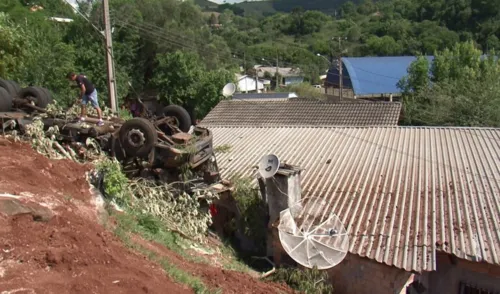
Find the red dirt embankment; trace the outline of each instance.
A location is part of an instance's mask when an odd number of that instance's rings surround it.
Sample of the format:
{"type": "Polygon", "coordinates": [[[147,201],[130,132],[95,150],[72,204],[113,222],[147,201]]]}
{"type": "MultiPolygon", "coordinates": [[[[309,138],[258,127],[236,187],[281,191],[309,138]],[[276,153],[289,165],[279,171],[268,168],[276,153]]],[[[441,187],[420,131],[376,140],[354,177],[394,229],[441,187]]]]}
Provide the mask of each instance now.
{"type": "MultiPolygon", "coordinates": [[[[66,160],[50,160],[32,150],[28,144],[11,143],[0,137],[0,194],[11,194],[19,196],[0,195],[0,293],[61,293],[193,293],[192,289],[172,281],[158,264],[148,260],[143,256],[125,247],[114,235],[99,224],[94,198],[89,191],[89,185],[85,178],[85,173],[91,167],[66,160]]],[[[293,292],[286,286],[264,283],[242,273],[230,272],[203,264],[186,262],[166,248],[142,241],[141,244],[169,260],[178,267],[201,278],[210,289],[219,288],[225,293],[290,293],[293,292]]]]}
{"type": "Polygon", "coordinates": [[[13,143],[1,140],[0,145],[0,193],[25,194],[26,196],[19,199],[0,197],[0,293],[64,293],[193,293],[190,289],[173,282],[158,265],[150,262],[140,255],[129,250],[116,238],[96,222],[97,215],[90,216],[82,207],[92,208],[92,197],[84,173],[90,168],[67,160],[51,161],[31,149],[29,145],[13,143]],[[39,215],[46,216],[52,212],[53,216],[46,222],[37,220],[39,215]],[[23,207],[15,205],[14,201],[19,201],[23,207]],[[95,217],[94,222],[89,217],[95,217]],[[32,208],[31,212],[25,208],[32,208]]]}

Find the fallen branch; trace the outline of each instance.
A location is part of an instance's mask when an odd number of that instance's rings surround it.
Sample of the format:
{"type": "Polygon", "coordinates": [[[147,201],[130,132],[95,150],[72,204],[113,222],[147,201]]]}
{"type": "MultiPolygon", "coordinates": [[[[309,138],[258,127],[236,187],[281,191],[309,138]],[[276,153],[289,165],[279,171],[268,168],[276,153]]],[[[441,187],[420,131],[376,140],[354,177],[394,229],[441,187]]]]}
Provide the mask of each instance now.
{"type": "Polygon", "coordinates": [[[71,160],[73,160],[73,159],[69,153],[65,150],[64,149],[58,142],[53,142],[53,144],[60,152],[61,153],[67,158],[71,160]]]}
{"type": "Polygon", "coordinates": [[[261,275],[261,278],[265,278],[271,275],[276,272],[276,268],[274,266],[270,271],[266,272],[261,275]]]}

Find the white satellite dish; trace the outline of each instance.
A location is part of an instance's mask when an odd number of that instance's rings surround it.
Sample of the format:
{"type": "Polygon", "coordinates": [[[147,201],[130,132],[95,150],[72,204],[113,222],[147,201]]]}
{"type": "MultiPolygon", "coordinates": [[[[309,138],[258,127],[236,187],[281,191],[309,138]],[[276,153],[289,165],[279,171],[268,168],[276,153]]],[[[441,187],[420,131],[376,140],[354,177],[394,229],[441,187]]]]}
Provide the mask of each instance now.
{"type": "Polygon", "coordinates": [[[273,154],[269,154],[262,157],[259,163],[259,168],[258,170],[260,174],[263,178],[270,178],[274,176],[278,170],[280,165],[280,161],[278,157],[277,156],[273,154]]]}
{"type": "Polygon", "coordinates": [[[343,224],[337,216],[332,214],[323,218],[323,213],[327,206],[325,201],[318,198],[305,198],[288,209],[284,210],[280,213],[280,222],[278,228],[280,241],[287,254],[298,263],[306,267],[311,268],[316,267],[321,270],[330,268],[335,266],[343,260],[347,254],[349,246],[349,241],[348,236],[343,224]]]}
{"type": "Polygon", "coordinates": [[[236,85],[233,83],[229,83],[225,85],[222,91],[222,95],[227,98],[231,96],[235,93],[236,89],[236,85]]]}

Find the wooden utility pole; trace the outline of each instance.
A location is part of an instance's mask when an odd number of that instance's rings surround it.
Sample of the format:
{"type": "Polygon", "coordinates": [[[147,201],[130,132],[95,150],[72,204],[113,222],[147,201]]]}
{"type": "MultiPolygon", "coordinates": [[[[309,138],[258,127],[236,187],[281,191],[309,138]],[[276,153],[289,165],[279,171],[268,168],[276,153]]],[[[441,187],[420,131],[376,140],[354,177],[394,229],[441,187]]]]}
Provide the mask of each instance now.
{"type": "Polygon", "coordinates": [[[278,88],[281,83],[281,76],[277,75],[279,74],[279,58],[278,51],[276,51],[276,69],[275,76],[276,84],[276,88],[278,88]]]}
{"type": "Polygon", "coordinates": [[[112,52],[112,42],[111,27],[109,17],[109,4],[108,0],[103,0],[103,18],[105,26],[106,55],[107,69],[108,91],[110,103],[111,108],[113,112],[117,113],[116,92],[116,82],[114,68],[114,62],[112,52]]]}
{"type": "MultiPolygon", "coordinates": [[[[338,37],[339,52],[338,57],[338,62],[339,80],[339,100],[341,101],[343,98],[343,74],[342,55],[342,47],[341,42],[342,38],[340,37],[338,37]]],[[[332,45],[332,57],[333,55],[333,47],[332,45]]]]}

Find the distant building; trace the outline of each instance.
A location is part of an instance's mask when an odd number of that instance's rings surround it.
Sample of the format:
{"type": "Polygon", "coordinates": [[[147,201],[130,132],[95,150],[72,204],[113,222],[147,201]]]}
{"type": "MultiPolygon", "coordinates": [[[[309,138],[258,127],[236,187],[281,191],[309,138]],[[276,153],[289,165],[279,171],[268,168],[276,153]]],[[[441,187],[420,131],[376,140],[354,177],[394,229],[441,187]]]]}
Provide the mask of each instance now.
{"type": "Polygon", "coordinates": [[[256,65],[254,68],[256,69],[258,77],[262,78],[266,77],[267,72],[269,76],[274,77],[278,71],[278,74],[281,78],[281,85],[288,85],[301,83],[305,80],[302,71],[298,68],[291,68],[287,67],[287,68],[278,67],[277,71],[276,67],[256,65]]]}
{"type": "MultiPolygon", "coordinates": [[[[388,57],[342,57],[343,69],[343,97],[348,98],[354,98],[377,99],[389,100],[396,99],[401,96],[400,90],[396,85],[403,77],[407,75],[407,70],[411,63],[418,58],[415,56],[392,56],[388,57]]],[[[337,66],[328,71],[325,83],[326,94],[337,96],[339,95],[340,74],[337,66]]],[[[427,56],[428,60],[432,62],[434,56],[427,56]]]]}
{"type": "Polygon", "coordinates": [[[259,93],[265,90],[264,81],[260,80],[256,81],[255,77],[250,76],[246,75],[238,75],[237,73],[236,77],[237,81],[237,90],[240,92],[248,93],[249,92],[254,92],[259,93]]]}

